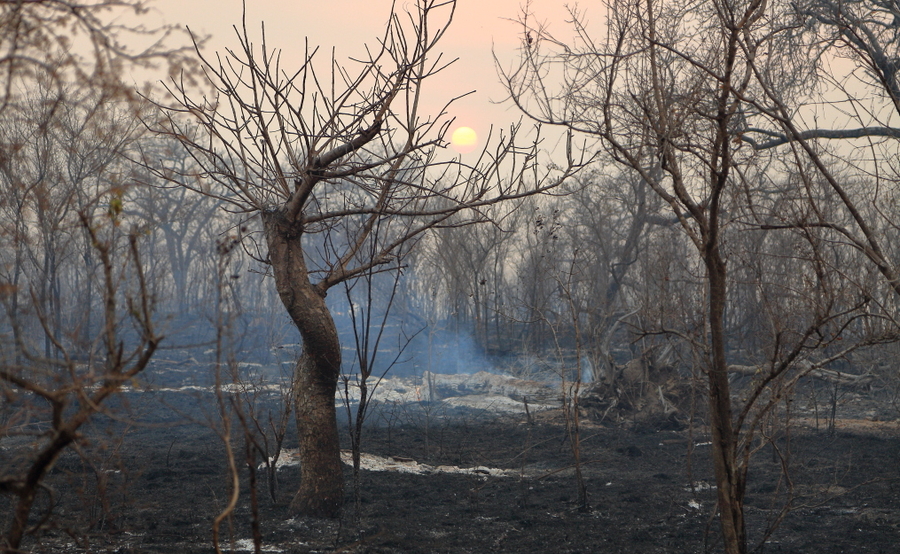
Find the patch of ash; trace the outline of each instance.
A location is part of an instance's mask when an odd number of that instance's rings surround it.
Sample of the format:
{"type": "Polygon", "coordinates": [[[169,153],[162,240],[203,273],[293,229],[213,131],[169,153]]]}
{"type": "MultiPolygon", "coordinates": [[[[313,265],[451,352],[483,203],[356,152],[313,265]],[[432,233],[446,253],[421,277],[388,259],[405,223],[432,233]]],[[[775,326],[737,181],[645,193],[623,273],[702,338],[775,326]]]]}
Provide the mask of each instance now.
{"type": "MultiPolygon", "coordinates": [[[[526,407],[524,402],[505,396],[494,394],[482,394],[480,395],[469,395],[452,397],[441,400],[443,403],[451,407],[459,407],[482,410],[490,412],[514,414],[525,413],[526,407]]],[[[528,403],[528,410],[539,411],[553,409],[555,406],[547,404],[536,404],[528,403]]]]}
{"type": "MultiPolygon", "coordinates": [[[[432,466],[427,464],[420,463],[413,459],[400,457],[384,457],[366,453],[360,453],[360,468],[369,471],[394,472],[424,475],[438,473],[463,474],[499,477],[519,474],[515,471],[483,466],[468,467],[468,468],[451,465],[432,466]]],[[[289,449],[284,451],[276,464],[276,468],[280,468],[299,465],[298,451],[294,449],[289,449]]],[[[342,462],[347,465],[353,465],[352,453],[348,451],[341,451],[342,462]]],[[[261,464],[260,469],[265,468],[261,464]]]]}
{"type": "MultiPolygon", "coordinates": [[[[251,539],[239,539],[231,545],[233,550],[239,552],[255,552],[255,545],[251,539]]],[[[260,552],[284,552],[284,549],[273,546],[261,545],[260,552]]]]}
{"type": "MultiPolygon", "coordinates": [[[[440,403],[450,408],[464,408],[496,413],[521,414],[527,411],[540,411],[557,408],[560,404],[558,386],[544,382],[520,379],[507,375],[495,374],[482,371],[472,374],[438,374],[427,372],[421,377],[385,378],[367,383],[370,401],[385,404],[403,404],[440,403]]],[[[352,404],[358,403],[360,395],[359,385],[353,376],[347,376],[338,389],[339,402],[348,400],[352,404]]]]}
{"type": "MultiPolygon", "coordinates": [[[[478,475],[499,477],[516,474],[515,471],[479,466],[467,468],[451,465],[432,466],[427,464],[423,464],[408,458],[392,457],[388,458],[361,452],[360,459],[360,468],[372,471],[394,471],[408,473],[421,474],[445,473],[478,475]]],[[[352,466],[352,453],[348,451],[342,451],[341,456],[344,463],[352,466]]]]}

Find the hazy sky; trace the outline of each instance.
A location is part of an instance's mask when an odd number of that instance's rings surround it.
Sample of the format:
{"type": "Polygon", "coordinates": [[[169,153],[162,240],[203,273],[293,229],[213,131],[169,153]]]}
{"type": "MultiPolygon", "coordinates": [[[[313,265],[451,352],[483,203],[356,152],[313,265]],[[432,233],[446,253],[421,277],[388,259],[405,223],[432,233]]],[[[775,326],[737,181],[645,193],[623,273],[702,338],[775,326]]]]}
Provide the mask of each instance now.
{"type": "MultiPolygon", "coordinates": [[[[491,123],[506,127],[520,116],[510,104],[492,105],[506,96],[498,80],[491,49],[507,66],[515,60],[522,41],[522,27],[514,22],[521,13],[524,0],[459,0],[455,18],[441,47],[448,59],[460,58],[426,93],[426,107],[436,110],[449,98],[474,89],[476,93],[458,102],[453,113],[457,118],[454,128],[460,125],[472,127],[483,137],[491,123]]],[[[339,60],[360,53],[365,43],[373,44],[382,33],[391,8],[389,0],[247,0],[248,28],[258,33],[260,22],[265,21],[268,45],[283,49],[283,62],[298,66],[302,58],[304,38],[308,36],[311,46],[319,45],[324,62],[332,46],[336,47],[339,60]]],[[[156,0],[154,5],[165,22],[187,25],[198,34],[213,35],[205,51],[209,53],[237,44],[232,26],[241,22],[241,0],[156,0]]],[[[531,0],[531,10],[547,23],[551,31],[565,34],[567,27],[563,0],[531,0]]],[[[402,0],[396,4],[401,10],[404,5],[416,5],[402,0]]]]}

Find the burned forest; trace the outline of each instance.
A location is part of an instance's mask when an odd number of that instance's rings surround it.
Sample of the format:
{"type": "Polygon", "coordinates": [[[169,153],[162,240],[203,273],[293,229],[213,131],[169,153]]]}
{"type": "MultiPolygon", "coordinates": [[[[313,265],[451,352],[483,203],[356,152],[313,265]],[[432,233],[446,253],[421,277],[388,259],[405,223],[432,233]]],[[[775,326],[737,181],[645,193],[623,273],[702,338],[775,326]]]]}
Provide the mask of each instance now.
{"type": "Polygon", "coordinates": [[[245,8],[224,49],[210,52],[202,35],[178,26],[153,26],[144,2],[0,1],[0,552],[9,553],[482,553],[890,553],[900,544],[900,205],[900,5],[878,1],[608,0],[591,7],[568,5],[565,20],[551,25],[537,3],[526,3],[503,22],[516,41],[493,46],[496,79],[517,122],[477,133],[454,115],[466,96],[449,93],[444,73],[467,61],[449,46],[462,5],[453,0],[385,4],[379,35],[342,37],[352,56],[305,42],[277,45],[245,8]],[[135,88],[132,75],[166,75],[135,88]]]}

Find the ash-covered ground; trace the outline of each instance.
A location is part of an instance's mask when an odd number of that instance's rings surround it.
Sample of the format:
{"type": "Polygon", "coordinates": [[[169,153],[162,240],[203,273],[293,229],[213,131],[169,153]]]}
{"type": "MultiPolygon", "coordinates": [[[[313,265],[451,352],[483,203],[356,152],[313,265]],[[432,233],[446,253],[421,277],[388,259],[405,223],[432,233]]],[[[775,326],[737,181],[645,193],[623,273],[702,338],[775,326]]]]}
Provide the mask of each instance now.
{"type": "MultiPolygon", "coordinates": [[[[221,525],[222,551],[254,552],[249,467],[256,468],[259,537],[262,552],[481,553],[485,552],[606,553],[684,553],[721,551],[708,439],[699,416],[693,428],[673,421],[587,415],[580,422],[580,459],[587,492],[587,506],[579,505],[572,444],[560,402],[560,383],[477,374],[388,379],[379,384],[365,430],[358,505],[351,468],[346,465],[346,506],[341,520],[298,518],[289,507],[299,476],[293,453],[295,431],[290,423],[273,486],[260,453],[247,460],[244,439],[232,409],[231,446],[240,470],[240,493],[234,514],[221,525]]],[[[192,381],[196,368],[156,361],[153,382],[136,386],[111,407],[128,417],[99,417],[86,431],[90,444],[64,455],[48,479],[49,489],[35,512],[35,518],[52,506],[52,517],[24,545],[28,552],[213,553],[212,524],[228,504],[231,491],[220,406],[230,403],[228,394],[217,395],[209,382],[192,381]]],[[[895,553],[900,542],[900,415],[884,396],[865,390],[834,390],[811,381],[798,390],[793,403],[793,424],[775,442],[790,464],[787,476],[771,445],[762,447],[753,458],[746,505],[751,545],[761,552],[816,553],[895,553]],[[831,400],[838,401],[836,428],[829,429],[827,417],[831,400]],[[765,536],[789,503],[790,509],[770,536],[765,536]]],[[[262,429],[277,423],[281,396],[275,367],[245,366],[247,388],[230,385],[224,389],[252,402],[262,429]]],[[[339,399],[337,405],[345,426],[347,411],[339,399]]],[[[10,445],[2,452],[5,457],[21,446],[10,445]]],[[[347,388],[353,410],[352,378],[347,388]]]]}

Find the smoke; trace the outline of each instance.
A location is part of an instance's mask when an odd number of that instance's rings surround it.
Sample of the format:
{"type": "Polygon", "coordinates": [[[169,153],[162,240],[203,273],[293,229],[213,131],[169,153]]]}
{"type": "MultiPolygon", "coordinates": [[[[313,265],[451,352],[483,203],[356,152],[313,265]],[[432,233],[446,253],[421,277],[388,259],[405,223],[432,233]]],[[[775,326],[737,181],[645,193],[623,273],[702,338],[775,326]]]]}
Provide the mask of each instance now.
{"type": "Polygon", "coordinates": [[[448,374],[469,374],[481,371],[496,371],[494,365],[483,352],[470,332],[460,327],[455,321],[445,319],[434,321],[422,314],[410,311],[407,306],[401,306],[373,298],[370,305],[365,299],[359,299],[353,290],[350,302],[344,297],[329,295],[329,303],[338,331],[343,351],[344,373],[358,373],[358,351],[361,347],[367,352],[369,361],[374,359],[372,376],[388,375],[400,377],[422,376],[424,372],[448,374]],[[364,337],[367,326],[369,334],[368,349],[364,337]]]}

